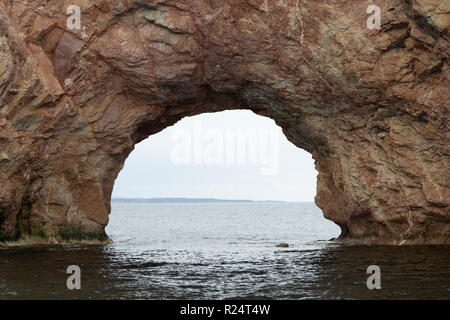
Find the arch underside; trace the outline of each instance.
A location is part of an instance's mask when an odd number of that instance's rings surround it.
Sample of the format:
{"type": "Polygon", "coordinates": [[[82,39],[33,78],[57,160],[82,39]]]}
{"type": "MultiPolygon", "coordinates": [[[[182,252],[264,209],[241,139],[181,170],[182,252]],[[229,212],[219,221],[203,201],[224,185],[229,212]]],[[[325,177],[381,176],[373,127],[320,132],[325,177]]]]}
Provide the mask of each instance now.
{"type": "Polygon", "coordinates": [[[135,144],[188,116],[233,109],[247,109],[275,120],[290,141],[313,155],[318,173],[316,203],[327,217],[342,228],[341,240],[377,243],[449,243],[450,232],[448,148],[449,78],[448,56],[449,52],[448,12],[438,6],[396,0],[384,1],[381,6],[384,23],[381,30],[366,29],[365,3],[352,1],[338,1],[327,4],[315,1],[242,1],[238,3],[223,1],[104,1],[97,4],[81,1],[83,30],[69,30],[66,23],[67,17],[59,1],[35,1],[30,4],[0,0],[0,241],[51,242],[104,242],[114,181],[135,144]]]}

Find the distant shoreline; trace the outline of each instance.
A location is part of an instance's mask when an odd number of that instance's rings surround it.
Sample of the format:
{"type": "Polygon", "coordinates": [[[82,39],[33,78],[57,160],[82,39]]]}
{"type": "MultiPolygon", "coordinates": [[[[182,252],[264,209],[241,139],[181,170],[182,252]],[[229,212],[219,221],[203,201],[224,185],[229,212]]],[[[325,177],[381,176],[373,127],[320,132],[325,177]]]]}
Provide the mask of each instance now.
{"type": "Polygon", "coordinates": [[[155,203],[232,203],[230,202],[237,203],[253,203],[262,202],[283,203],[292,203],[287,201],[265,200],[258,201],[250,200],[234,200],[226,199],[204,198],[112,198],[111,202],[132,202],[155,203]]]}

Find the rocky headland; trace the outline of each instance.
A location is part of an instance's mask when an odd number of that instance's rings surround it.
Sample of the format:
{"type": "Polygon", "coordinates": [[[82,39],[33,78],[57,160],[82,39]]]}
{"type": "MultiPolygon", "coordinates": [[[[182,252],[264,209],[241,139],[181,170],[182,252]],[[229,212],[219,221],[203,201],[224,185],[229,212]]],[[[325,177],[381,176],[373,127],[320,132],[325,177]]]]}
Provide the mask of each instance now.
{"type": "Polygon", "coordinates": [[[0,242],[40,243],[103,242],[108,240],[104,230],[107,224],[114,181],[135,144],[188,116],[209,112],[245,108],[275,120],[291,142],[311,153],[315,160],[318,177],[316,202],[326,217],[341,226],[341,241],[392,244],[450,244],[449,106],[450,2],[446,0],[394,0],[376,1],[381,10],[381,28],[369,28],[367,8],[373,1],[336,0],[324,1],[290,0],[162,0],[146,1],[124,0],[46,0],[22,1],[0,0],[0,242]],[[77,10],[67,10],[73,5],[80,8],[80,26],[76,20],[77,10]]]}

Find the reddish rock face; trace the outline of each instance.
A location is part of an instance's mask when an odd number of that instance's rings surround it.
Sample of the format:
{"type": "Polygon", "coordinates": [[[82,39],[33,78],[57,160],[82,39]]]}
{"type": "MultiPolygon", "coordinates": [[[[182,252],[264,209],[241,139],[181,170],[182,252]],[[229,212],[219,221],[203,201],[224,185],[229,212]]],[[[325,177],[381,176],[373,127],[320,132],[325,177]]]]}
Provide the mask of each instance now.
{"type": "Polygon", "coordinates": [[[114,180],[136,143],[189,115],[232,109],[248,109],[275,120],[291,142],[313,154],[319,172],[316,201],[326,217],[342,227],[341,240],[387,243],[450,243],[449,145],[449,45],[450,3],[444,0],[378,0],[381,11],[381,29],[369,29],[366,25],[368,1],[245,0],[237,1],[211,0],[171,0],[145,1],[123,0],[52,0],[18,1],[0,0],[0,240],[51,241],[104,240],[114,180]],[[71,4],[81,7],[81,29],[69,29],[67,9],[71,4]]]}

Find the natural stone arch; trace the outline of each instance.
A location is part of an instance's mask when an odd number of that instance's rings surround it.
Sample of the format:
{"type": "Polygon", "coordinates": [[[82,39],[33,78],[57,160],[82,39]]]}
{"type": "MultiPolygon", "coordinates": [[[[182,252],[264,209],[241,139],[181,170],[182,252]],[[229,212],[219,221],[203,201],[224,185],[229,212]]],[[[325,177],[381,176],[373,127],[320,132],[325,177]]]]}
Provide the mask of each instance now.
{"type": "Polygon", "coordinates": [[[439,0],[423,1],[389,0],[381,2],[382,30],[369,30],[366,26],[366,1],[273,1],[261,0],[227,1],[185,0],[41,1],[26,2],[0,0],[0,237],[4,240],[22,239],[32,241],[104,240],[113,183],[133,145],[188,115],[234,109],[247,109],[274,119],[293,143],[313,154],[319,174],[316,202],[326,216],[342,228],[342,239],[398,243],[449,243],[450,229],[448,168],[449,142],[447,115],[449,111],[449,12],[439,0]],[[80,5],[82,30],[68,30],[66,9],[69,4],[80,5]]]}

